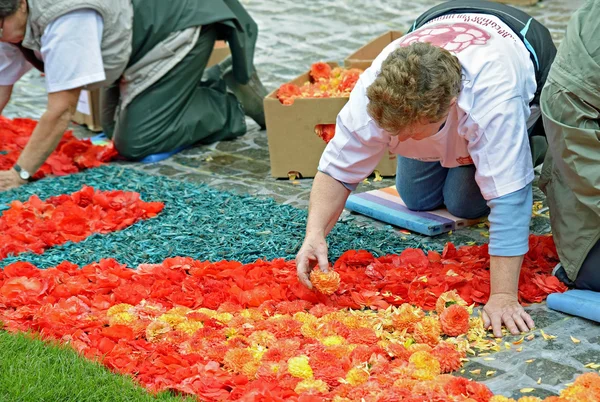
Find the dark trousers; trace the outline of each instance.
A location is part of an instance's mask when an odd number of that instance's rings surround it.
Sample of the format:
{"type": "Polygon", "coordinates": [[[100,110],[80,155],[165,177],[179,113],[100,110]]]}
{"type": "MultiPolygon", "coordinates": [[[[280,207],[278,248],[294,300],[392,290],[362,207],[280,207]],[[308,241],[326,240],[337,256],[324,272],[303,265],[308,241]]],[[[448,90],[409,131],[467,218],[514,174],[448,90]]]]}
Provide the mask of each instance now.
{"type": "Polygon", "coordinates": [[[103,126],[108,137],[112,138],[119,153],[129,159],[139,159],[148,155],[170,151],[179,147],[200,143],[209,143],[236,138],[246,133],[244,110],[234,95],[228,91],[217,67],[205,69],[217,38],[217,29],[212,25],[204,26],[196,45],[185,58],[161,79],[134,99],[131,103],[114,118],[120,95],[118,86],[106,89],[103,95],[103,126]]]}
{"type": "Polygon", "coordinates": [[[596,292],[600,292],[600,241],[598,241],[588,254],[581,267],[575,282],[575,287],[584,290],[591,290],[596,292]]]}

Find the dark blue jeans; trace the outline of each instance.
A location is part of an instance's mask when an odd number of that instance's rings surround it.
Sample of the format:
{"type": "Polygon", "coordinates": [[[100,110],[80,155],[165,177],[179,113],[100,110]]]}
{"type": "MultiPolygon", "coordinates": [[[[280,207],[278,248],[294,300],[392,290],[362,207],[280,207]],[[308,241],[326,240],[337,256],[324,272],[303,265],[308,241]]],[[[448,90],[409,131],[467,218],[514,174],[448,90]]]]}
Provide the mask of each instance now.
{"type": "Polygon", "coordinates": [[[397,189],[408,208],[417,211],[429,211],[445,206],[450,213],[460,218],[469,219],[479,218],[488,214],[489,209],[475,180],[475,165],[470,165],[453,168],[443,168],[439,162],[425,162],[398,156],[398,163],[396,181],[397,189]]]}

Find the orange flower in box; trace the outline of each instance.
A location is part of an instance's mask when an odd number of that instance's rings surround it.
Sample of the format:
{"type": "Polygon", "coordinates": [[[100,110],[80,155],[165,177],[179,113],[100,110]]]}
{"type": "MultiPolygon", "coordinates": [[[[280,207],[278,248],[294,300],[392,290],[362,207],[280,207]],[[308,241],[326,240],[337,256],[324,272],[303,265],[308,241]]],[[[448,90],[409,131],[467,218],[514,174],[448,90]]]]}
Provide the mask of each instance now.
{"type": "Polygon", "coordinates": [[[283,105],[289,105],[293,104],[295,97],[302,97],[302,93],[301,88],[294,84],[288,83],[280,86],[277,92],[277,97],[283,105]]]}
{"type": "Polygon", "coordinates": [[[338,273],[334,271],[330,270],[329,272],[325,273],[319,269],[315,269],[310,273],[310,278],[311,282],[316,289],[323,294],[330,295],[336,292],[340,285],[340,277],[338,273]]]}
{"type": "Polygon", "coordinates": [[[331,78],[331,74],[332,70],[329,64],[322,62],[317,62],[312,65],[309,75],[312,82],[323,80],[328,80],[331,78]]]}
{"type": "Polygon", "coordinates": [[[316,126],[315,127],[315,133],[327,143],[329,143],[333,138],[335,134],[335,129],[336,125],[334,124],[320,124],[316,126]]]}
{"type": "Polygon", "coordinates": [[[340,97],[348,97],[356,84],[362,71],[357,69],[351,69],[347,70],[339,67],[332,69],[327,63],[319,62],[312,65],[309,74],[310,81],[306,82],[301,86],[289,83],[281,85],[277,92],[277,97],[282,104],[291,106],[296,98],[317,98],[340,97]]]}

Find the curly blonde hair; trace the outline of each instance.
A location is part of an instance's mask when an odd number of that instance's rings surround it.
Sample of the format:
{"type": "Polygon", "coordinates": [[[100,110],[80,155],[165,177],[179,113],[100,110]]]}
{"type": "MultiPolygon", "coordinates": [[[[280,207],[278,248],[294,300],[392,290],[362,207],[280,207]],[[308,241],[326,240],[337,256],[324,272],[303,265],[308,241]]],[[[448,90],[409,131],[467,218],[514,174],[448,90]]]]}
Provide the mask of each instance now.
{"type": "Polygon", "coordinates": [[[456,57],[446,50],[427,43],[416,42],[406,47],[402,47],[392,52],[383,63],[379,75],[366,91],[369,102],[367,109],[369,114],[381,128],[393,135],[397,133],[402,129],[416,123],[433,123],[441,120],[448,111],[453,98],[457,97],[460,92],[462,75],[460,63],[456,57]]]}

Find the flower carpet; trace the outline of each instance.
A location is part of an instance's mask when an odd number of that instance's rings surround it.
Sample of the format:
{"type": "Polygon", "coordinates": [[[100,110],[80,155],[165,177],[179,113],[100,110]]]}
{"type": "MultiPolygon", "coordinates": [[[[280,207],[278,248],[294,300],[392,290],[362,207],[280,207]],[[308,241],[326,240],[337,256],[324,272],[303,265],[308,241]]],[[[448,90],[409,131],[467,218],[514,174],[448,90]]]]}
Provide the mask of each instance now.
{"type": "MultiPolygon", "coordinates": [[[[47,159],[34,176],[35,180],[50,175],[61,176],[78,172],[85,169],[99,166],[116,158],[118,154],[112,143],[106,146],[93,145],[90,140],[81,140],[74,137],[72,132],[68,131],[63,136],[56,149],[47,159]]],[[[37,123],[36,121],[29,119],[10,119],[0,116],[0,170],[8,170],[16,163],[21,152],[25,147],[37,123]]]]}
{"type": "MultiPolygon", "coordinates": [[[[486,246],[455,247],[450,243],[442,250],[422,250],[418,245],[394,237],[391,230],[369,231],[344,222],[330,235],[333,273],[313,272],[312,278],[318,291],[307,290],[297,281],[290,240],[300,239],[306,213],[271,201],[219,192],[206,187],[178,182],[114,166],[105,166],[72,176],[52,179],[1,194],[3,233],[13,228],[9,220],[29,213],[29,226],[15,225],[25,232],[35,227],[56,234],[56,239],[4,259],[0,273],[0,320],[8,331],[34,331],[42,338],[66,344],[88,359],[97,360],[113,371],[130,376],[151,392],[166,390],[197,397],[203,401],[511,401],[492,394],[485,385],[454,375],[469,356],[501,350],[497,340],[489,338],[472,306],[486,301],[489,291],[489,259],[486,246]],[[77,217],[74,231],[69,224],[54,231],[40,225],[46,214],[54,224],[77,217]],[[386,252],[360,250],[370,244],[387,245],[386,252]],[[215,204],[222,214],[214,214],[215,204]]],[[[566,290],[550,273],[558,258],[550,237],[532,235],[521,278],[521,301],[540,302],[548,293],[566,290]]],[[[600,395],[599,376],[587,373],[551,401],[585,401],[600,395]]],[[[520,402],[533,402],[541,399],[524,396],[520,402]]]]}

